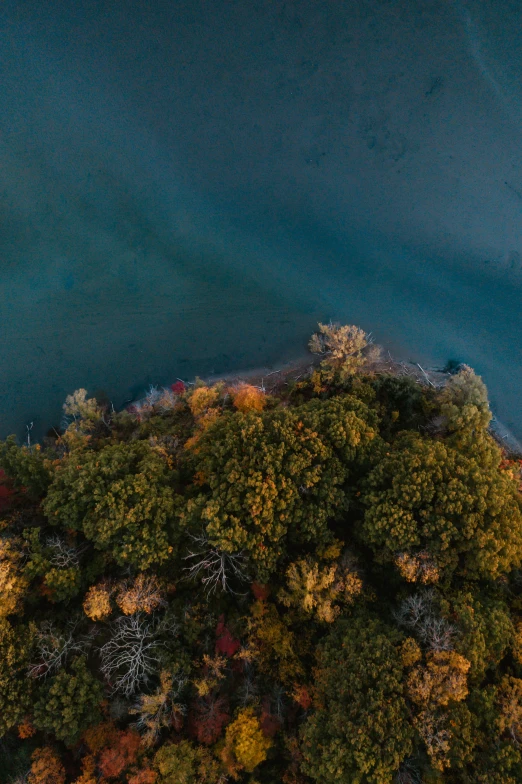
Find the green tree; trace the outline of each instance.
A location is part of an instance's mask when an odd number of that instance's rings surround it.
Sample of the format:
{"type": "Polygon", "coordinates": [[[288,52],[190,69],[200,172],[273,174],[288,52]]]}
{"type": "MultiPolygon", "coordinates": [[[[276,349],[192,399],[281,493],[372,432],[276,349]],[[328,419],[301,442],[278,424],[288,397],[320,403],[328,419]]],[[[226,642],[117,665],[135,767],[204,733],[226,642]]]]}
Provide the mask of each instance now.
{"type": "Polygon", "coordinates": [[[196,746],[185,739],[176,744],[167,744],[161,747],[155,755],[153,765],[158,774],[157,784],[213,784],[218,781],[219,773],[219,765],[207,749],[201,746],[196,746]]]}
{"type": "Polygon", "coordinates": [[[290,685],[304,676],[304,669],[300,657],[303,653],[303,640],[298,652],[298,643],[295,634],[285,621],[288,615],[281,617],[275,605],[271,602],[257,601],[251,606],[251,614],[247,622],[248,634],[249,652],[255,660],[261,672],[269,676],[271,680],[277,679],[286,685],[290,685]]]}
{"type": "Polygon", "coordinates": [[[75,567],[59,568],[53,567],[45,574],[45,585],[50,590],[53,601],[65,601],[75,596],[79,593],[81,586],[81,573],[79,567],[75,567]]]}
{"type": "Polygon", "coordinates": [[[351,604],[362,591],[362,581],[357,571],[355,562],[346,555],[340,562],[336,561],[323,565],[311,557],[304,558],[290,564],[287,570],[287,588],[279,590],[278,597],[279,601],[286,606],[296,608],[304,618],[315,616],[320,622],[333,623],[340,613],[343,604],[351,604]]]}
{"type": "Polygon", "coordinates": [[[4,735],[8,730],[20,722],[29,709],[31,702],[33,682],[27,677],[27,668],[29,663],[32,647],[32,635],[30,629],[21,625],[13,626],[6,618],[0,618],[0,737],[4,735]]]}
{"type": "Polygon", "coordinates": [[[442,414],[446,420],[446,426],[450,432],[469,430],[485,430],[491,421],[491,413],[489,405],[487,389],[479,375],[478,377],[468,365],[462,365],[458,373],[452,376],[444,387],[439,398],[442,414]]]}
{"type": "Polygon", "coordinates": [[[460,631],[455,643],[455,648],[471,662],[470,677],[476,682],[480,682],[489,667],[496,667],[506,654],[513,640],[514,628],[508,607],[502,599],[492,596],[477,594],[470,591],[460,591],[446,600],[441,600],[441,610],[455,624],[460,631]]]}
{"type": "MultiPolygon", "coordinates": [[[[454,784],[460,784],[461,781],[483,784],[518,784],[522,779],[522,756],[520,744],[516,737],[517,723],[520,719],[522,707],[517,692],[517,687],[513,688],[513,679],[505,678],[499,686],[489,685],[485,688],[473,690],[467,702],[470,712],[472,729],[471,738],[472,749],[468,751],[468,759],[471,751],[473,757],[462,773],[457,774],[454,784]],[[514,729],[515,737],[511,734],[514,729]]],[[[458,740],[454,745],[455,767],[459,767],[457,754],[458,740]]]]}
{"type": "Polygon", "coordinates": [[[371,383],[376,395],[376,399],[381,411],[382,422],[381,431],[386,438],[392,439],[399,431],[409,429],[414,430],[426,423],[428,412],[432,409],[431,393],[417,383],[414,379],[407,376],[401,377],[390,375],[383,375],[378,377],[371,383]]]}
{"type": "Polygon", "coordinates": [[[49,537],[46,542],[41,539],[41,527],[35,527],[28,529],[24,529],[23,534],[25,549],[25,563],[23,569],[24,580],[30,580],[36,577],[43,577],[43,583],[47,590],[48,597],[55,602],[66,601],[77,595],[81,589],[82,572],[78,553],[82,550],[72,540],[68,542],[58,537],[49,537]]]}
{"type": "Polygon", "coordinates": [[[170,540],[172,536],[175,505],[174,474],[165,455],[146,442],[110,445],[97,452],[87,451],[75,452],[62,460],[43,505],[45,512],[53,524],[60,524],[65,528],[81,529],[87,538],[93,541],[98,549],[108,551],[119,565],[130,564],[141,570],[166,560],[172,551],[170,540]]]}
{"type": "Polygon", "coordinates": [[[366,512],[360,531],[361,537],[373,550],[378,560],[392,562],[398,553],[427,551],[439,566],[454,569],[459,566],[462,573],[472,578],[495,578],[520,564],[522,556],[522,523],[521,504],[516,483],[508,473],[500,470],[500,452],[494,464],[462,454],[449,444],[424,438],[414,433],[405,433],[392,445],[384,458],[371,472],[365,481],[361,499],[366,512]]]}
{"type": "Polygon", "coordinates": [[[403,694],[403,669],[397,637],[392,630],[374,618],[361,616],[350,620],[339,620],[318,650],[315,689],[315,709],[305,722],[301,734],[304,772],[322,784],[390,784],[401,763],[412,751],[413,730],[408,721],[408,713],[403,694]]]}
{"type": "Polygon", "coordinates": [[[250,556],[261,582],[268,577],[285,551],[286,541],[298,543],[326,541],[329,537],[328,520],[343,513],[348,506],[344,484],[369,456],[376,434],[377,417],[364,403],[349,395],[325,401],[313,400],[299,407],[253,414],[234,413],[222,416],[199,438],[194,458],[196,474],[204,484],[203,490],[188,501],[184,516],[192,526],[204,525],[209,538],[216,547],[226,552],[244,551],[250,556]]]}
{"type": "Polygon", "coordinates": [[[52,475],[49,461],[38,444],[34,447],[20,446],[16,444],[16,438],[13,434],[4,441],[0,441],[0,466],[18,489],[25,488],[28,496],[32,500],[37,500],[44,495],[51,481],[52,475]]]}
{"type": "Polygon", "coordinates": [[[41,686],[39,698],[34,706],[34,723],[37,728],[54,733],[57,739],[72,746],[86,728],[100,721],[101,717],[99,706],[103,696],[103,685],[88,671],[86,656],[80,656],[73,659],[68,670],[63,669],[41,686]]]}

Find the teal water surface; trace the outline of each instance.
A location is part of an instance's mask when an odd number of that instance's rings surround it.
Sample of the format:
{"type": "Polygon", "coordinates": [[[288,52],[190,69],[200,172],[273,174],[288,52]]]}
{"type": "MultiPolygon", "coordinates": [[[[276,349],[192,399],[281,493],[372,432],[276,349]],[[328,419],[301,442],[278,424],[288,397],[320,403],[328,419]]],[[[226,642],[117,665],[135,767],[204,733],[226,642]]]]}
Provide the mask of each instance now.
{"type": "Polygon", "coordinates": [[[519,391],[522,384],[520,296],[522,280],[521,6],[509,1],[363,0],[353,3],[257,0],[174,0],[155,3],[7,0],[0,11],[0,145],[0,435],[19,433],[33,420],[35,435],[58,423],[64,396],[83,385],[92,395],[102,391],[118,406],[152,384],[270,364],[302,353],[316,320],[330,318],[360,324],[395,355],[437,367],[453,358],[470,363],[485,377],[497,416],[521,438],[519,391]]]}

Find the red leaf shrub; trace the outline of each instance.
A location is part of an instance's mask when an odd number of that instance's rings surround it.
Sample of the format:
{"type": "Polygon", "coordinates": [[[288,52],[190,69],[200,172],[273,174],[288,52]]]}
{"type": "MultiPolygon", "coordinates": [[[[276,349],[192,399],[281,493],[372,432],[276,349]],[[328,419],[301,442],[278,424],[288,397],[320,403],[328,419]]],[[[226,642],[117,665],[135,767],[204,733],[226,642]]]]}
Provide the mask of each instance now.
{"type": "Polygon", "coordinates": [[[277,717],[270,712],[270,701],[268,697],[265,697],[262,702],[262,709],[260,719],[260,725],[263,733],[266,737],[273,738],[281,726],[281,722],[277,717]]]}
{"type": "Polygon", "coordinates": [[[256,600],[261,601],[265,601],[268,597],[270,593],[270,589],[267,585],[258,583],[259,582],[253,582],[251,586],[252,591],[256,600]]]}
{"type": "Polygon", "coordinates": [[[294,690],[292,696],[295,702],[300,705],[303,710],[307,710],[311,707],[312,703],[312,698],[309,690],[306,686],[302,685],[295,684],[294,690]]]}
{"type": "Polygon", "coordinates": [[[191,713],[189,719],[189,731],[198,741],[206,745],[211,745],[216,742],[221,735],[225,726],[229,723],[230,717],[226,700],[222,697],[216,697],[208,696],[193,703],[191,713]]]}
{"type": "Polygon", "coordinates": [[[221,615],[216,628],[216,637],[217,637],[215,649],[217,654],[223,654],[229,657],[232,657],[240,647],[240,642],[233,637],[229,629],[225,626],[224,619],[224,615],[221,615]]]}
{"type": "Polygon", "coordinates": [[[0,511],[2,511],[8,507],[10,502],[13,495],[13,490],[9,488],[6,482],[8,481],[4,471],[0,468],[0,511]]]}

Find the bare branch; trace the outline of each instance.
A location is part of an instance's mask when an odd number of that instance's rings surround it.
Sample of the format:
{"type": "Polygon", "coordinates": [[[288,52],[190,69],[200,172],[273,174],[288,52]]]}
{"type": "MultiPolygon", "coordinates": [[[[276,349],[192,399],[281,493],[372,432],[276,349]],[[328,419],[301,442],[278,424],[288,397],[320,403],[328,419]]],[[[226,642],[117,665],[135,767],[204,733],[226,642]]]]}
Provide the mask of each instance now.
{"type": "Polygon", "coordinates": [[[394,612],[395,618],[400,625],[412,628],[418,627],[424,620],[429,615],[433,612],[433,606],[434,592],[431,590],[426,590],[412,595],[403,600],[400,605],[398,610],[394,612]]]}
{"type": "Polygon", "coordinates": [[[36,647],[39,657],[39,661],[29,666],[28,675],[34,678],[46,677],[55,673],[65,665],[69,657],[73,654],[83,654],[89,646],[89,640],[84,638],[75,639],[74,634],[77,623],[70,624],[68,632],[63,633],[54,629],[52,622],[44,621],[36,634],[36,647]]]}
{"type": "Polygon", "coordinates": [[[402,626],[412,629],[427,648],[436,651],[449,651],[454,649],[454,640],[458,633],[456,627],[450,624],[443,618],[437,617],[434,605],[434,590],[428,590],[414,594],[405,599],[394,614],[396,621],[402,626]]]}
{"type": "Polygon", "coordinates": [[[253,666],[248,661],[244,660],[244,675],[237,691],[237,696],[239,701],[242,706],[246,706],[256,702],[259,695],[259,688],[256,680],[253,666]]]}
{"type": "Polygon", "coordinates": [[[223,592],[234,592],[231,588],[229,582],[232,576],[242,582],[247,582],[249,578],[245,570],[246,558],[241,552],[233,554],[224,552],[213,547],[206,536],[190,536],[196,546],[183,560],[193,559],[191,565],[184,569],[188,574],[187,579],[197,579],[201,577],[201,581],[208,595],[212,594],[220,587],[223,592]]]}
{"type": "Polygon", "coordinates": [[[49,558],[50,563],[54,566],[61,568],[78,567],[80,555],[88,549],[87,543],[82,546],[69,545],[58,536],[57,535],[47,538],[46,546],[53,551],[49,558]]]}
{"type": "Polygon", "coordinates": [[[431,387],[436,388],[436,386],[431,380],[428,376],[424,369],[423,369],[419,363],[416,363],[417,366],[421,371],[423,375],[427,382],[431,387]]]}
{"type": "Polygon", "coordinates": [[[145,745],[152,746],[158,739],[162,729],[179,722],[186,713],[186,706],[177,700],[187,685],[188,680],[182,672],[175,673],[164,671],[160,677],[160,685],[153,694],[145,694],[139,695],[130,713],[139,716],[133,726],[142,734],[145,745]]]}
{"type": "Polygon", "coordinates": [[[169,632],[174,635],[177,631],[176,624],[165,620],[159,621],[153,617],[147,616],[140,612],[133,615],[119,617],[112,625],[112,636],[100,650],[102,673],[111,684],[113,691],[123,693],[126,697],[134,694],[140,686],[147,684],[149,678],[156,670],[159,664],[158,650],[160,646],[166,644],[159,639],[162,633],[169,632]]]}
{"type": "Polygon", "coordinates": [[[418,630],[419,636],[429,649],[436,651],[449,651],[453,650],[454,644],[454,639],[457,634],[456,628],[443,619],[429,616],[419,624],[418,630]]]}
{"type": "Polygon", "coordinates": [[[395,784],[422,784],[422,777],[418,766],[413,758],[409,758],[402,762],[395,776],[395,784]]]}

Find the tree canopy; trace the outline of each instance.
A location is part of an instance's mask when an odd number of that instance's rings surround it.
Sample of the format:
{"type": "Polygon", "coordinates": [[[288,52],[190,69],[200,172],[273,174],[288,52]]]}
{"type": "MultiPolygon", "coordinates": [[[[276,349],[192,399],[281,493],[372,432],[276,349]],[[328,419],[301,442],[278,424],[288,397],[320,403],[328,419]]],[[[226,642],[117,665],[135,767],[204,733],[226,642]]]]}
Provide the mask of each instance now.
{"type": "Polygon", "coordinates": [[[0,784],[385,784],[519,784],[522,780],[522,456],[510,454],[491,437],[487,389],[469,366],[432,379],[401,364],[392,373],[362,329],[322,324],[310,343],[318,358],[314,366],[265,383],[176,383],[164,390],[152,386],[144,398],[118,413],[78,389],[65,401],[63,428],[39,444],[18,445],[14,436],[0,443],[0,784]]]}

